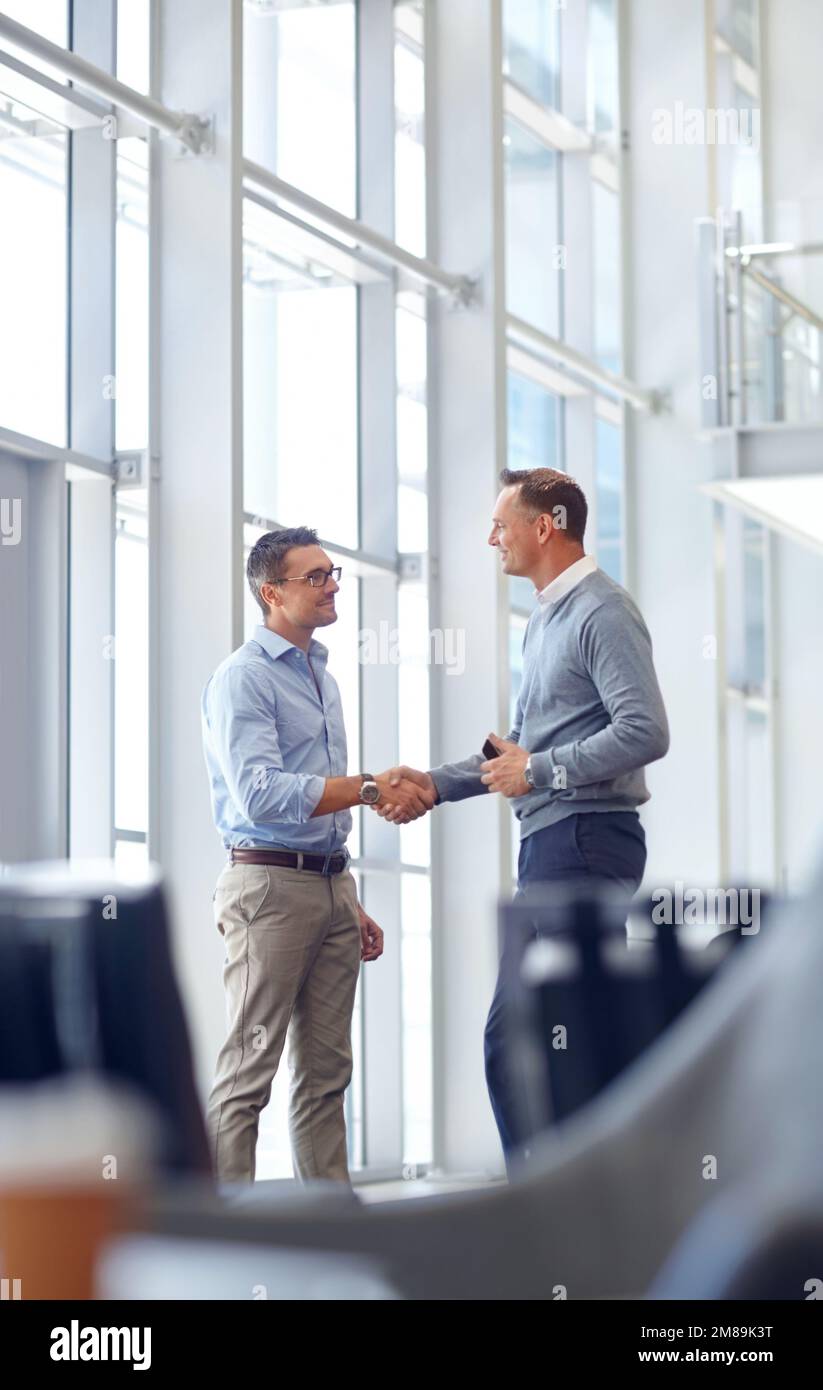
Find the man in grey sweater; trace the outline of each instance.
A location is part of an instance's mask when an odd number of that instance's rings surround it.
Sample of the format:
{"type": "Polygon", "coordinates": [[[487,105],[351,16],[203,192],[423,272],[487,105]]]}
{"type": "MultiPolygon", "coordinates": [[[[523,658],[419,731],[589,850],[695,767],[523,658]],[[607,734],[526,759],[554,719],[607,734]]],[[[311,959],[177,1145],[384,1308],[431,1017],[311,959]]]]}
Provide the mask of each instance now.
{"type": "MultiPolygon", "coordinates": [[[[392,777],[413,776],[441,802],[456,801],[490,791],[507,796],[520,823],[518,897],[533,883],[571,880],[610,882],[629,901],[642,880],[646,858],[645,837],[636,808],[649,800],[643,768],[666,754],[669,744],[667,717],[654,668],[649,633],[633,600],[583,550],[588,505],[581,487],[563,472],[542,468],[522,471],[503,470],[488,543],[498,550],[504,573],[531,579],[538,597],[523,640],[524,667],[513,727],[505,738],[490,736],[499,756],[486,760],[479,754],[423,773],[406,767],[395,769],[392,777]]],[[[516,1144],[515,1101],[503,1043],[503,995],[508,942],[485,1031],[486,1074],[492,1106],[507,1158],[516,1144]]],[[[387,807],[377,811],[392,820],[402,820],[402,812],[387,807]]]]}

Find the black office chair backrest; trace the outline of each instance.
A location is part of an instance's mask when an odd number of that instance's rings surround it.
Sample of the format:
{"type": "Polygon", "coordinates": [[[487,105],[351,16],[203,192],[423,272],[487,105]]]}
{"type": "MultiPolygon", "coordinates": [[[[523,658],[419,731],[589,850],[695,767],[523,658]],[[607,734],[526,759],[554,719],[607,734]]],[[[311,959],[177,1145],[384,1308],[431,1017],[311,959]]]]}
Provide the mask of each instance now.
{"type": "Polygon", "coordinates": [[[161,1147],[157,1162],[166,1175],[213,1173],[204,1120],[196,1090],[191,1045],[171,956],[166,906],[161,883],[153,870],[134,882],[119,876],[113,865],[92,867],[51,864],[20,866],[0,878],[0,1083],[23,1085],[62,1074],[87,1071],[130,1085],[152,1104],[160,1123],[161,1147]]]}
{"type": "Polygon", "coordinates": [[[723,932],[703,948],[683,946],[673,926],[655,924],[652,899],[636,905],[632,919],[647,924],[646,941],[627,940],[625,898],[605,886],[581,888],[573,883],[542,886],[501,908],[502,932],[520,945],[509,951],[506,990],[507,1033],[515,1098],[521,1115],[518,1139],[522,1145],[549,1126],[571,1115],[598,1094],[646,1050],[686,1008],[740,942],[751,940],[740,927],[723,932]]]}

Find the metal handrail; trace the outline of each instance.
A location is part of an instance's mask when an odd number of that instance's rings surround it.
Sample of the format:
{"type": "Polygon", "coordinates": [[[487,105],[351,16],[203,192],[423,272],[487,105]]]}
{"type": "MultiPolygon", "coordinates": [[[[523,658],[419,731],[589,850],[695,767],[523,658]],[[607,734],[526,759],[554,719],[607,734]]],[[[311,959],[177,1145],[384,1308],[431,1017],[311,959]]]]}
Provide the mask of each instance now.
{"type": "Polygon", "coordinates": [[[823,330],[823,319],[790,292],[762,272],[757,270],[753,266],[743,263],[743,272],[755,283],[791,310],[793,314],[802,318],[816,329],[823,330]]]}
{"type": "Polygon", "coordinates": [[[354,254],[359,244],[428,286],[453,296],[464,304],[472,301],[476,290],[475,283],[467,276],[447,272],[430,260],[415,255],[367,225],[332,208],[250,160],[244,159],[243,164],[244,185],[248,184],[269,194],[275,201],[272,211],[277,213],[280,201],[322,222],[325,228],[330,228],[350,239],[356,245],[343,248],[354,254]]]}
{"type": "MultiPolygon", "coordinates": [[[[355,257],[361,247],[425,285],[468,305],[476,299],[477,283],[468,275],[450,273],[426,258],[417,256],[373,228],[326,205],[249,159],[243,161],[244,189],[276,214],[287,215],[282,203],[321,222],[320,235],[326,228],[354,243],[343,248],[355,257]]],[[[31,56],[42,60],[65,78],[156,129],[171,136],[197,154],[209,138],[210,121],[194,113],[172,111],[157,100],[135,90],[93,64],[7,16],[0,14],[0,39],[6,39],[31,56]]],[[[642,411],[653,412],[660,408],[660,396],[603,367],[575,349],[511,314],[507,316],[507,339],[539,359],[557,363],[601,393],[615,396],[642,411]]],[[[50,79],[40,73],[45,84],[50,79]]]]}
{"type": "Polygon", "coordinates": [[[507,338],[540,359],[547,359],[564,367],[602,392],[617,396],[642,412],[655,413],[660,410],[662,402],[658,393],[641,387],[634,382],[595,363],[584,354],[514,315],[508,314],[507,319],[507,338]]]}
{"type": "Polygon", "coordinates": [[[100,68],[5,15],[0,14],[0,38],[14,44],[30,55],[45,62],[63,77],[157,129],[177,139],[194,153],[200,150],[209,123],[193,113],[172,111],[153,98],[135,90],[100,68]]]}

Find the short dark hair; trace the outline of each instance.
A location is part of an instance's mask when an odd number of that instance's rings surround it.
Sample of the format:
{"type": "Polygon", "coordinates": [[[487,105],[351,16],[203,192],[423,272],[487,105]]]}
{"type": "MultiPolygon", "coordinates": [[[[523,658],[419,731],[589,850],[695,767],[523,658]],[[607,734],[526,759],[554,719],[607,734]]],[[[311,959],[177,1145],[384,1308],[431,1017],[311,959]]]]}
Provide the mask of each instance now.
{"type": "Polygon", "coordinates": [[[264,616],[268,616],[268,607],[260,592],[262,584],[275,582],[283,576],[284,562],[290,550],[294,548],[319,544],[317,533],[314,529],[301,526],[268,532],[261,536],[252,548],[248,558],[246,570],[249,587],[264,616]]]}
{"type": "Polygon", "coordinates": [[[563,507],[564,524],[558,529],[564,529],[569,539],[579,543],[583,542],[587,521],[588,508],[584,492],[578,483],[568,475],[555,469],[541,467],[521,470],[503,469],[500,474],[500,481],[503,486],[515,486],[519,488],[518,502],[532,520],[545,513],[554,513],[556,508],[563,507]]]}

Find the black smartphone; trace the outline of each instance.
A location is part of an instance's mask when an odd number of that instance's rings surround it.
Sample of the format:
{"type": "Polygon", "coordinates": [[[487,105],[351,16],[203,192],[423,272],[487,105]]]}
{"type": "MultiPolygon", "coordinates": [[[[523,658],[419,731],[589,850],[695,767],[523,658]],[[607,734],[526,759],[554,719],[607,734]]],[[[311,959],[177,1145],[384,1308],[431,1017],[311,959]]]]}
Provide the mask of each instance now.
{"type": "Polygon", "coordinates": [[[482,748],[482,753],[485,760],[489,760],[501,755],[499,751],[491,742],[488,737],[482,748]]]}

